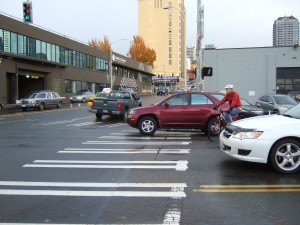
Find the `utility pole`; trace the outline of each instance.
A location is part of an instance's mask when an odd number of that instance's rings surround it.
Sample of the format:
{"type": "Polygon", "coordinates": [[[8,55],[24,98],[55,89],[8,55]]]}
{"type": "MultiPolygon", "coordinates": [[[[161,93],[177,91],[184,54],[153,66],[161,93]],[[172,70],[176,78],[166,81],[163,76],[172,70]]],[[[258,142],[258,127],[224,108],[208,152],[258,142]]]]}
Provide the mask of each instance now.
{"type": "Polygon", "coordinates": [[[204,34],[204,6],[202,6],[201,0],[198,0],[197,5],[197,45],[196,49],[197,59],[197,66],[196,70],[197,78],[196,77],[197,90],[203,90],[202,75],[201,65],[202,63],[201,42],[203,38],[204,34]]]}

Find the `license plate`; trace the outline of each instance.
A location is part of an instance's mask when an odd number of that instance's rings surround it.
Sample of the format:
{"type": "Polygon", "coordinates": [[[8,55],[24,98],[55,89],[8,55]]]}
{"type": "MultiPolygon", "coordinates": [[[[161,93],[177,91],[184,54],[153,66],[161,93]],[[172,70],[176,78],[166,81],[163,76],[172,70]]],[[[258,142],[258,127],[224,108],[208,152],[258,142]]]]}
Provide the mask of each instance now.
{"type": "Polygon", "coordinates": [[[26,105],[22,105],[22,107],[26,107],[26,105]]]}
{"type": "Polygon", "coordinates": [[[101,112],[106,113],[108,112],[108,110],[104,110],[101,112]]]}

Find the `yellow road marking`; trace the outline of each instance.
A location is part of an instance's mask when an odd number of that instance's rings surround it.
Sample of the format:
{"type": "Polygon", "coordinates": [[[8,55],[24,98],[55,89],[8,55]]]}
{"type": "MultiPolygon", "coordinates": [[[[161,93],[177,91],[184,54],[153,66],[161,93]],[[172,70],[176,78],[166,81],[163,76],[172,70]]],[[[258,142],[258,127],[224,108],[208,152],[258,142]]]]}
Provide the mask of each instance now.
{"type": "Polygon", "coordinates": [[[202,185],[197,189],[193,189],[194,192],[245,192],[300,192],[300,184],[264,184],[260,185],[202,185]]]}

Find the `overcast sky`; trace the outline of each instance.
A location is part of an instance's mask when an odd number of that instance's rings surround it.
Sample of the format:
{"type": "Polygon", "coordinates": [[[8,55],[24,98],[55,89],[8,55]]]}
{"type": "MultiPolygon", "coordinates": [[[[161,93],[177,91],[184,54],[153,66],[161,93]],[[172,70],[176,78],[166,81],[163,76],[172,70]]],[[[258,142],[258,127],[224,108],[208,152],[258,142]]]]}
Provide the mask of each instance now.
{"type": "MultiPolygon", "coordinates": [[[[126,38],[128,41],[120,41],[113,45],[113,50],[122,54],[127,54],[130,42],[133,38],[133,36],[138,34],[138,0],[32,0],[33,4],[33,18],[34,24],[80,41],[86,43],[93,38],[98,38],[103,39],[103,35],[107,35],[111,42],[126,38]]],[[[279,17],[292,15],[300,20],[300,0],[201,0],[204,7],[204,37],[202,45],[211,44],[215,44],[222,48],[259,47],[268,46],[272,46],[272,32],[274,20],[279,17]]],[[[185,0],[187,15],[187,46],[195,46],[197,33],[197,0],[185,0]]],[[[0,0],[0,10],[1,12],[22,20],[23,15],[22,8],[22,4],[23,0],[0,0]]]]}

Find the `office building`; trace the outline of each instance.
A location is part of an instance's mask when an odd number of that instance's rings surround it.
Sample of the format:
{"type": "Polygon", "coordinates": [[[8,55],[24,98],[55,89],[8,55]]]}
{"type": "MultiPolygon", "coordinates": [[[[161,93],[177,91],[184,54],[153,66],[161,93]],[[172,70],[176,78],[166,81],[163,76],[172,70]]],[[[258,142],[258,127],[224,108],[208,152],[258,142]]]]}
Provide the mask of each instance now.
{"type": "Polygon", "coordinates": [[[284,16],[286,17],[280,17],[276,20],[274,21],[273,28],[273,46],[290,46],[299,45],[299,20],[292,16],[288,17],[284,16]]]}
{"type": "Polygon", "coordinates": [[[67,99],[76,93],[81,90],[87,89],[95,93],[100,91],[106,87],[110,87],[111,80],[108,72],[112,69],[113,89],[125,88],[128,87],[137,90],[139,94],[152,93],[152,67],[127,57],[114,52],[110,58],[110,54],[76,41],[63,35],[57,34],[41,28],[32,24],[28,24],[1,14],[0,15],[0,100],[5,104],[13,104],[19,99],[27,95],[35,90],[48,89],[54,90],[67,99]],[[112,68],[109,67],[110,59],[112,62],[112,68]]]}
{"type": "MultiPolygon", "coordinates": [[[[156,52],[156,61],[152,72],[166,78],[168,82],[161,81],[161,85],[165,85],[169,88],[177,86],[184,87],[184,81],[186,65],[186,48],[185,50],[186,42],[185,34],[186,30],[186,12],[184,2],[184,0],[138,0],[138,33],[144,40],[147,46],[153,48],[156,52]],[[178,77],[179,83],[176,82],[178,77]]],[[[155,85],[159,85],[159,81],[157,79],[155,85]]]]}
{"type": "Polygon", "coordinates": [[[292,46],[285,46],[281,47],[258,47],[248,48],[204,49],[205,66],[213,68],[213,76],[204,78],[204,91],[224,91],[224,86],[229,83],[234,85],[235,90],[244,98],[254,104],[259,97],[265,94],[287,94],[292,91],[300,91],[300,48],[292,46]]]}
{"type": "Polygon", "coordinates": [[[191,62],[196,60],[196,47],[194,46],[190,46],[192,47],[187,47],[187,51],[186,55],[187,53],[187,58],[191,60],[191,62]]]}

